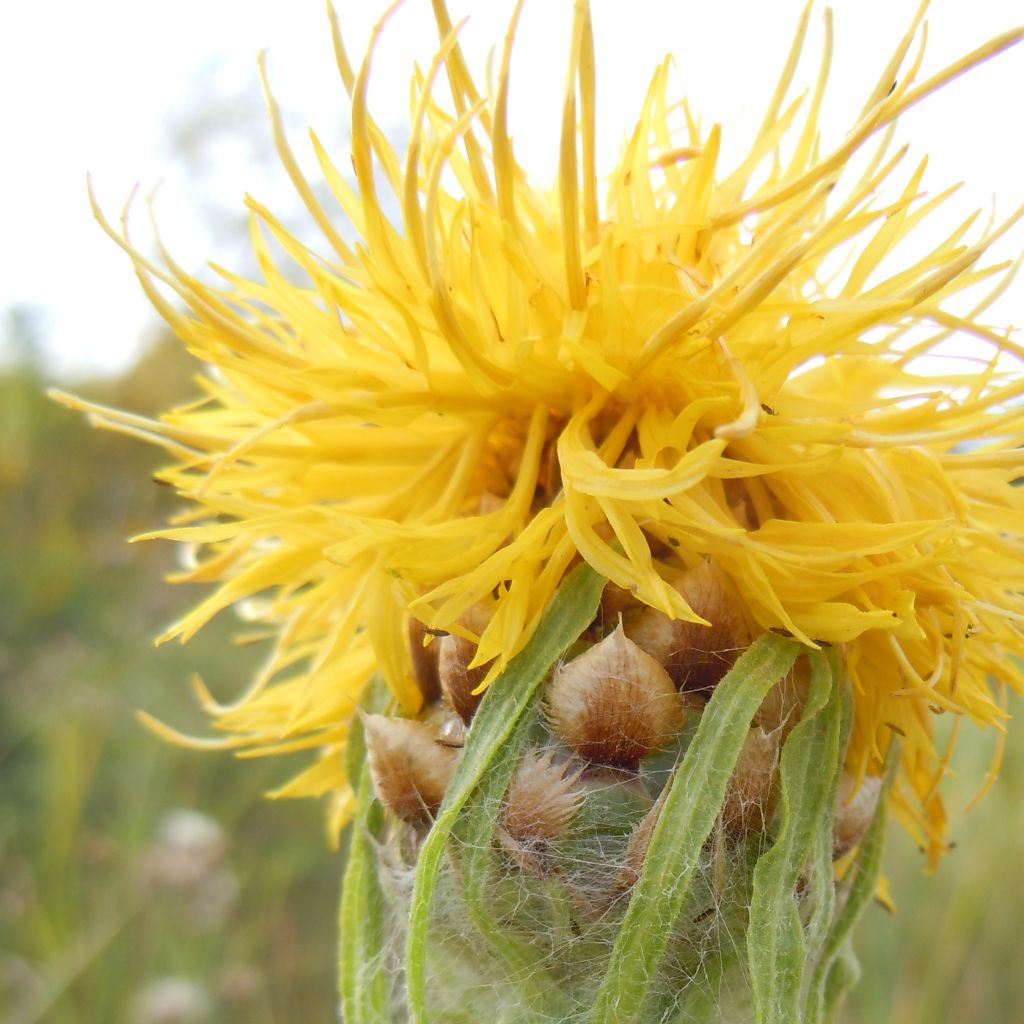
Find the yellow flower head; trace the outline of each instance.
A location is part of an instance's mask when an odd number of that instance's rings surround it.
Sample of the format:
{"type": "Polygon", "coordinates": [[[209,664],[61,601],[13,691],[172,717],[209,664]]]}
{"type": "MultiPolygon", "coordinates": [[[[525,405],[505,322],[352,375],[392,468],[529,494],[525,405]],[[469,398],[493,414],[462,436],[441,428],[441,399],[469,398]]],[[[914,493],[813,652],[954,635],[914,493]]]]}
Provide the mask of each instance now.
{"type": "Polygon", "coordinates": [[[341,754],[356,705],[375,672],[410,716],[421,704],[405,639],[410,619],[475,639],[488,686],[532,635],[556,587],[576,558],[671,617],[701,622],[670,579],[708,558],[731,580],[749,631],[784,630],[807,645],[842,644],[856,710],[847,766],[859,777],[877,771],[895,732],[905,738],[897,807],[932,851],[940,849],[945,821],[936,788],[946,766],[931,737],[933,716],[948,713],[1001,729],[1006,713],[992,688],[1021,687],[1024,490],[1016,487],[1024,442],[1024,348],[979,319],[1008,276],[981,261],[988,244],[1022,215],[972,236],[972,216],[930,250],[899,262],[902,245],[950,194],[925,197],[923,161],[911,169],[892,145],[896,117],[959,74],[1024,37],[1011,32],[921,82],[920,13],[868,95],[858,119],[835,149],[822,149],[817,125],[829,66],[830,32],[815,88],[795,101],[788,97],[807,17],[749,152],[735,168],[720,163],[721,125],[702,131],[687,105],[667,95],[668,61],[655,69],[636,127],[606,178],[595,168],[595,65],[588,3],[575,3],[556,184],[539,188],[516,161],[506,119],[517,4],[491,96],[472,81],[443,0],[433,2],[441,44],[433,63],[414,79],[409,146],[397,154],[366,106],[377,27],[358,73],[351,68],[334,24],[337,60],[351,102],[353,183],[312,138],[324,179],[360,238],[350,241],[299,170],[267,93],[277,144],[286,169],[328,246],[317,255],[289,234],[266,208],[249,202],[259,280],[223,273],[217,286],[189,275],[167,256],[158,267],[121,239],[148,294],[192,353],[211,367],[203,399],[153,422],[92,407],[105,423],[163,445],[176,461],[162,474],[193,506],[181,522],[154,535],[195,544],[201,554],[182,580],[216,582],[214,592],[166,635],[186,640],[218,611],[240,602],[277,636],[273,655],[244,697],[226,707],[199,688],[226,746],[253,753],[316,748],[317,761],[281,794],[335,794],[339,822],[351,799],[341,754]],[[972,356],[937,359],[953,334],[972,342],[972,356]],[[464,615],[483,601],[493,611],[479,638],[464,615]],[[955,313],[954,295],[979,284],[986,296],[955,313]]]}

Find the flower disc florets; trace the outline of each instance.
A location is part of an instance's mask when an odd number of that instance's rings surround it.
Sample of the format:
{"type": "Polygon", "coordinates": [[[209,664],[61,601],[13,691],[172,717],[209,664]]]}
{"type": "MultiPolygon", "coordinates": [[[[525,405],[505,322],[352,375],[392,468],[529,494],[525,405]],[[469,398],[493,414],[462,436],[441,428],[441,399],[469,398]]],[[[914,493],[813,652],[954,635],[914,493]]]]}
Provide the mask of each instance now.
{"type": "Polygon", "coordinates": [[[277,649],[248,695],[226,708],[206,698],[231,747],[323,750],[315,765],[281,792],[337,795],[340,818],[350,798],[339,752],[366,682],[379,671],[408,715],[422,703],[405,641],[409,618],[475,642],[488,686],[529,639],[565,570],[580,556],[613,583],[671,619],[706,623],[672,581],[707,562],[728,582],[731,616],[751,634],[782,629],[808,645],[842,644],[856,704],[848,767],[856,778],[877,772],[894,732],[905,738],[899,807],[935,850],[945,825],[935,789],[945,765],[932,746],[931,716],[947,712],[997,726],[1005,716],[989,684],[1021,685],[1024,491],[1016,487],[1024,441],[1022,348],[979,320],[985,300],[961,316],[948,303],[956,293],[990,279],[998,293],[1001,268],[978,263],[988,244],[1019,216],[965,242],[971,219],[923,255],[900,262],[900,245],[948,195],[923,196],[924,163],[903,171],[905,149],[889,152],[895,118],[961,72],[1021,38],[1012,32],[920,83],[916,21],[868,94],[858,121],[833,149],[823,148],[818,130],[831,38],[811,95],[787,99],[804,27],[747,155],[735,168],[720,164],[721,126],[702,131],[687,106],[668,97],[668,62],[656,68],[637,125],[612,171],[600,179],[595,164],[594,54],[588,5],[576,3],[556,188],[538,189],[515,160],[507,119],[516,10],[500,60],[494,97],[483,97],[471,79],[443,3],[435,3],[441,49],[414,85],[409,146],[397,154],[367,110],[367,87],[380,25],[356,74],[336,33],[339,68],[352,102],[352,183],[313,137],[324,178],[360,238],[351,243],[302,176],[268,99],[282,160],[330,248],[322,257],[307,250],[262,207],[250,202],[260,280],[199,281],[169,261],[154,267],[125,242],[145,287],[190,351],[219,371],[205,379],[206,399],[151,423],[101,410],[105,422],[162,443],[177,461],[161,475],[196,506],[190,522],[157,535],[197,544],[204,555],[183,579],[218,582],[217,590],[167,634],[187,639],[216,612],[240,601],[278,632],[277,649]],[[956,331],[978,354],[938,377],[927,360],[956,331]],[[466,628],[466,613],[483,603],[490,614],[481,630],[466,628]],[[282,255],[307,276],[299,286],[277,266],[282,255]],[[165,300],[161,285],[178,293],[185,311],[165,300]]]}

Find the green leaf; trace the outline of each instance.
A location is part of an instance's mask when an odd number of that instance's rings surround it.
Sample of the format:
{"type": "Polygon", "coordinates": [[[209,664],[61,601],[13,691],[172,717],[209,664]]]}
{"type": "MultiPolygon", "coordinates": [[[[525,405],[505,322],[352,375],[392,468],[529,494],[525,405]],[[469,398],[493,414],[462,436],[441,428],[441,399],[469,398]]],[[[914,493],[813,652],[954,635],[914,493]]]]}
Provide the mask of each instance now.
{"type": "Polygon", "coordinates": [[[828,974],[826,983],[824,1004],[826,1024],[834,1024],[838,1010],[844,997],[859,981],[862,971],[851,940],[848,938],[841,948],[828,974]]]}
{"type": "Polygon", "coordinates": [[[875,893],[880,875],[887,815],[887,799],[899,762],[898,744],[894,742],[888,751],[885,782],[880,793],[877,809],[852,866],[842,882],[847,891],[846,899],[827,936],[813,976],[808,995],[807,1021],[814,1024],[830,1019],[842,996],[849,987],[848,980],[855,962],[849,943],[852,930],[875,893]]]}
{"type": "MultiPolygon", "coordinates": [[[[807,963],[816,963],[835,912],[835,872],[833,864],[834,834],[833,826],[839,786],[853,719],[853,701],[851,687],[841,684],[842,712],[838,759],[825,807],[831,827],[818,830],[811,850],[807,892],[811,910],[805,931],[807,963]]],[[[834,647],[828,653],[834,681],[844,679],[837,651],[834,647]]]]}
{"type": "Polygon", "coordinates": [[[839,746],[842,701],[840,684],[823,652],[811,652],[811,688],[799,722],[784,744],[781,760],[781,804],[779,829],[773,846],[762,855],[755,869],[747,939],[756,1024],[799,1024],[801,991],[805,962],[805,942],[796,893],[797,882],[806,865],[816,837],[826,832],[831,843],[832,819],[827,802],[839,769],[839,746]]]}
{"type": "Polygon", "coordinates": [[[526,647],[510,663],[502,677],[488,689],[474,717],[459,766],[433,826],[420,849],[413,891],[406,948],[407,999],[412,1022],[426,1024],[426,953],[430,908],[445,848],[459,814],[490,769],[504,745],[519,736],[520,721],[526,721],[550,668],[595,617],[605,581],[584,563],[573,570],[559,588],[545,612],[540,625],[526,647]]]}
{"type": "Polygon", "coordinates": [[[387,973],[382,969],[385,927],[385,904],[379,881],[372,838],[379,834],[382,817],[380,805],[373,797],[368,768],[363,766],[358,795],[359,813],[351,829],[343,883],[339,920],[340,947],[339,952],[339,983],[343,1017],[347,1024],[389,1024],[387,973]]]}
{"type": "Polygon", "coordinates": [[[701,717],[701,722],[671,785],[651,840],[645,862],[617,936],[591,1018],[593,1024],[627,1024],[641,1019],[647,993],[681,912],[704,843],[718,818],[726,789],[754,715],[769,689],[786,674],[801,647],[775,634],[766,632],[745,652],[718,685],[701,717]]]}

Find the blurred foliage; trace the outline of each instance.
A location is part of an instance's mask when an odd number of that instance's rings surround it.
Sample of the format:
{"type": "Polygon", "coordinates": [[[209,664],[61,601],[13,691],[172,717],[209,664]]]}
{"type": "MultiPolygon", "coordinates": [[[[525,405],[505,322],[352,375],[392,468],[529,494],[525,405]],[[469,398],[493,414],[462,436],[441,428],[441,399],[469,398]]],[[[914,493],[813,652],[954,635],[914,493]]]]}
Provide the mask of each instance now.
{"type": "MultiPolygon", "coordinates": [[[[173,567],[174,549],[160,542],[129,547],[124,539],[160,523],[175,506],[174,495],[149,481],[161,454],[127,438],[95,431],[46,398],[26,319],[19,318],[18,362],[0,375],[0,717],[0,1016],[8,1024],[148,1023],[168,992],[148,1001],[138,993],[163,978],[190,979],[206,1005],[167,1020],[276,1022],[331,1020],[334,1006],[334,924],[338,865],[324,838],[321,808],[311,802],[266,802],[260,794],[286,778],[291,765],[261,761],[240,764],[229,756],[166,746],[137,723],[133,713],[140,707],[185,730],[205,728],[186,680],[199,667],[224,698],[244,684],[260,652],[232,645],[230,614],[190,645],[153,649],[150,639],[196,599],[196,592],[161,581],[173,567]],[[219,824],[226,839],[204,888],[170,863],[157,870],[155,858],[185,855],[161,849],[156,837],[163,816],[176,807],[199,810],[219,824]]],[[[190,365],[171,342],[154,347],[124,378],[80,387],[92,399],[149,412],[192,394],[190,365]]]]}

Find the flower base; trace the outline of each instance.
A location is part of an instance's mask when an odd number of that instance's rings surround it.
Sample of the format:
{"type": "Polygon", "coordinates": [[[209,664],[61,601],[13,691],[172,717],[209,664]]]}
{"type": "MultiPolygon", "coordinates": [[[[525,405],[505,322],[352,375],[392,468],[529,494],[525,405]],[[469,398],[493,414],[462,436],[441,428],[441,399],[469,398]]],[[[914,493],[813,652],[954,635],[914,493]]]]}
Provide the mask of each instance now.
{"type": "MultiPolygon", "coordinates": [[[[563,583],[534,638],[478,707],[446,796],[430,826],[398,822],[374,799],[370,768],[361,770],[359,811],[351,836],[342,897],[341,996],[345,1021],[492,1022],[590,1021],[594,1024],[703,1021],[816,1022],[829,1020],[857,972],[848,940],[855,922],[874,894],[879,874],[885,803],[882,799],[838,879],[835,858],[844,811],[837,800],[850,718],[849,700],[836,648],[809,652],[809,684],[798,715],[768,771],[772,788],[750,781],[760,768],[747,752],[751,726],[770,692],[787,678],[803,647],[769,632],[751,645],[666,747],[629,769],[583,763],[568,751],[555,770],[559,744],[545,699],[553,667],[575,646],[592,644],[604,580],[582,565],[563,583]],[[563,830],[550,826],[558,778],[574,792],[563,830]],[[523,795],[540,801],[534,838],[513,806],[523,795]],[[729,810],[743,794],[760,804],[760,825],[729,810]],[[530,789],[522,780],[524,771],[549,772],[548,785],[530,789]]],[[[353,768],[363,759],[354,748],[353,768]]]]}

